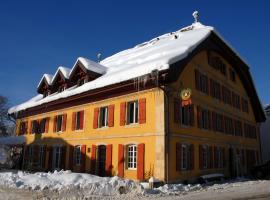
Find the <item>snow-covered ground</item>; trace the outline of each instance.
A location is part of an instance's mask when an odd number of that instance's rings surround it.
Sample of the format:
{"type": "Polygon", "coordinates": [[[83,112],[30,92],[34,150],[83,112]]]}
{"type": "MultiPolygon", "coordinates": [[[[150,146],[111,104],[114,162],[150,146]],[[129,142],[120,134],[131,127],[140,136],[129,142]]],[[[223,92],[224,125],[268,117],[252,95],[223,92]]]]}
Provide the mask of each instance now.
{"type": "Polygon", "coordinates": [[[162,199],[166,200],[173,199],[245,199],[270,199],[270,180],[258,180],[238,179],[211,185],[203,185],[197,184],[193,185],[173,184],[169,184],[153,189],[145,189],[140,184],[133,181],[116,177],[100,177],[88,174],[78,173],[73,173],[69,171],[63,171],[51,173],[45,173],[41,172],[32,174],[27,172],[17,171],[0,171],[0,199],[27,199],[31,198],[54,199],[84,199],[89,198],[108,199],[162,199]]]}

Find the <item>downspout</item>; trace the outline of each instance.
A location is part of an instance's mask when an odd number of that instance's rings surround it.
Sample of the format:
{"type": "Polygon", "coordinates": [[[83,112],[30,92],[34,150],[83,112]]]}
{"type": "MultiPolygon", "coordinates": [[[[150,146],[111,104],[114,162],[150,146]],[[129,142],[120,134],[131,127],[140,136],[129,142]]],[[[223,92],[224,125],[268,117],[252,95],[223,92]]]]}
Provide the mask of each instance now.
{"type": "Polygon", "coordinates": [[[164,93],[164,106],[165,116],[164,120],[165,128],[164,127],[165,131],[165,182],[168,183],[169,181],[169,142],[170,138],[169,123],[169,92],[166,86],[158,86],[164,93]]]}

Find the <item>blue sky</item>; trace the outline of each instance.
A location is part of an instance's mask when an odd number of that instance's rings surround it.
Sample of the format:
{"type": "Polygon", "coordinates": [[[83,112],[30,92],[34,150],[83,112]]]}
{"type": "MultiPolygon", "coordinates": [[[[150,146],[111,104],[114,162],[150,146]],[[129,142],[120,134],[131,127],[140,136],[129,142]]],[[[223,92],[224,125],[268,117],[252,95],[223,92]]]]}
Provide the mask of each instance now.
{"type": "Polygon", "coordinates": [[[195,9],[200,11],[200,20],[203,24],[214,26],[219,32],[239,53],[249,63],[256,87],[263,104],[270,103],[270,67],[269,63],[270,53],[269,47],[270,43],[270,19],[269,15],[270,1],[264,0],[249,1],[223,0],[216,1],[206,0],[202,1],[190,0],[185,0],[135,1],[118,0],[110,1],[69,1],[12,1],[0,2],[0,94],[9,97],[11,105],[18,104],[36,95],[36,86],[44,73],[54,73],[59,65],[63,65],[67,67],[72,67],[77,57],[81,56],[96,60],[97,53],[101,52],[104,58],[121,50],[132,47],[139,43],[143,42],[161,34],[176,30],[193,22],[192,13],[195,9]]]}

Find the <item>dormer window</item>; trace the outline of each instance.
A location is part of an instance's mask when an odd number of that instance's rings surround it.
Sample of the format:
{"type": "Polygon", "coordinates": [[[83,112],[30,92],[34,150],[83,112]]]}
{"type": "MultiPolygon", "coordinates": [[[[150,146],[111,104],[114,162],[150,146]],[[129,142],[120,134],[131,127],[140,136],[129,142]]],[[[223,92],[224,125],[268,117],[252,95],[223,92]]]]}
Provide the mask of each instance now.
{"type": "Polygon", "coordinates": [[[50,95],[50,91],[44,91],[43,96],[44,98],[50,95]]]}
{"type": "Polygon", "coordinates": [[[87,83],[86,78],[81,78],[80,80],[79,78],[77,85],[80,86],[86,83],[86,81],[87,83]]]}
{"type": "Polygon", "coordinates": [[[58,91],[58,93],[63,92],[65,90],[65,86],[63,85],[61,86],[59,86],[58,91]]]}

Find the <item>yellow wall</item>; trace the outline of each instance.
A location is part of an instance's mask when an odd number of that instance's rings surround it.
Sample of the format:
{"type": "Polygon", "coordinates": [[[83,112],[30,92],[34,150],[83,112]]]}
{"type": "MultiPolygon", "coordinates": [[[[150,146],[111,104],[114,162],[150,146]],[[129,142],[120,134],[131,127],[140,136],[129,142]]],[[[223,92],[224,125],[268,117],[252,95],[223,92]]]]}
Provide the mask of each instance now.
{"type": "MultiPolygon", "coordinates": [[[[139,92],[106,100],[55,111],[29,117],[21,120],[32,120],[50,117],[49,132],[42,134],[30,134],[26,135],[26,144],[41,144],[54,145],[60,143],[68,145],[86,145],[87,150],[94,145],[112,144],[112,155],[113,175],[117,175],[118,151],[118,144],[134,144],[145,143],[145,149],[145,172],[146,178],[151,171],[154,176],[163,180],[164,176],[164,157],[161,152],[164,148],[164,106],[163,101],[164,95],[162,91],[163,90],[155,89],[139,92]],[[146,123],[142,124],[136,124],[120,126],[120,103],[139,99],[141,98],[146,98],[146,123]],[[110,105],[115,104],[114,117],[114,127],[110,127],[93,129],[94,108],[110,105]],[[84,120],[84,129],[79,131],[71,131],[72,112],[84,110],[85,114],[84,120]],[[67,122],[66,131],[62,133],[53,133],[53,119],[55,115],[63,114],[67,113],[67,122]]],[[[125,169],[125,177],[136,179],[136,170],[129,170],[125,169]]],[[[86,162],[86,171],[90,171],[90,166],[91,148],[90,152],[86,151],[86,154],[88,158],[86,162]]],[[[68,166],[68,159],[66,159],[66,166],[68,166]]]]}
{"type": "MultiPolygon", "coordinates": [[[[221,56],[221,58],[227,67],[227,78],[219,71],[208,65],[207,52],[205,51],[196,55],[187,65],[176,82],[170,85],[174,92],[174,96],[179,98],[179,94],[181,86],[184,88],[190,88],[192,91],[192,102],[194,105],[194,126],[190,127],[186,127],[179,124],[174,123],[174,111],[173,97],[170,100],[170,132],[171,138],[170,145],[170,158],[169,175],[171,181],[178,180],[186,180],[203,174],[207,174],[213,172],[223,172],[228,176],[228,149],[231,145],[242,148],[247,148],[257,150],[259,150],[259,140],[246,138],[243,136],[231,136],[223,133],[199,129],[197,125],[197,111],[196,106],[199,105],[210,110],[223,114],[234,119],[238,119],[249,124],[256,125],[256,123],[251,105],[249,100],[249,113],[244,112],[213,98],[213,97],[200,92],[195,89],[195,75],[194,70],[197,69],[202,73],[206,74],[210,78],[225,86],[232,91],[237,92],[240,96],[240,103],[241,101],[241,97],[245,97],[245,99],[249,99],[241,81],[237,75],[235,83],[230,80],[229,74],[229,70],[232,66],[225,60],[221,56]],[[226,148],[226,152],[227,166],[226,170],[219,170],[213,169],[200,171],[199,166],[199,144],[217,145],[226,148]],[[194,152],[195,160],[194,158],[195,165],[194,170],[183,172],[176,172],[176,142],[194,144],[194,152]]],[[[243,133],[244,135],[244,128],[243,133]]]]}

